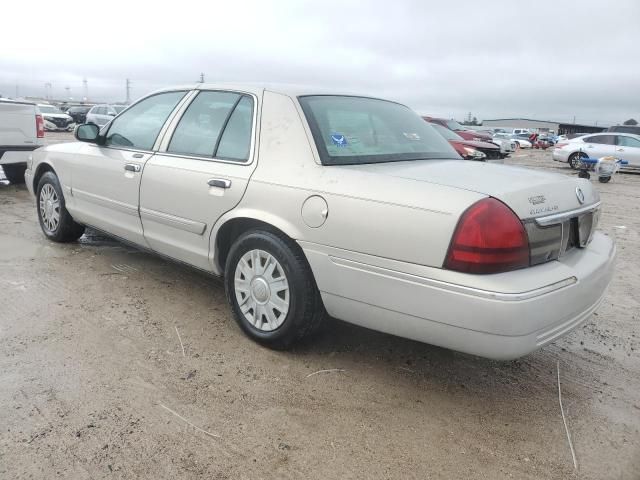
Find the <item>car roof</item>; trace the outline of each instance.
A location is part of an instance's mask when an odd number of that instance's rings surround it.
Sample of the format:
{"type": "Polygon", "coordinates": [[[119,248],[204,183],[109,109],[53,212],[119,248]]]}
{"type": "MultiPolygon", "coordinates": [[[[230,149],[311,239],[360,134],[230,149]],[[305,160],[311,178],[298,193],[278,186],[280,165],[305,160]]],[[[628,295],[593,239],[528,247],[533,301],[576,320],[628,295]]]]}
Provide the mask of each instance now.
{"type": "MultiPolygon", "coordinates": [[[[293,97],[309,95],[329,95],[356,96],[370,98],[381,98],[377,96],[361,92],[357,92],[304,85],[277,83],[198,83],[194,84],[189,84],[179,85],[163,88],[150,93],[150,95],[168,91],[183,90],[231,90],[245,92],[259,96],[265,91],[282,94],[293,97]]],[[[389,99],[382,99],[385,100],[394,101],[389,99]]]]}

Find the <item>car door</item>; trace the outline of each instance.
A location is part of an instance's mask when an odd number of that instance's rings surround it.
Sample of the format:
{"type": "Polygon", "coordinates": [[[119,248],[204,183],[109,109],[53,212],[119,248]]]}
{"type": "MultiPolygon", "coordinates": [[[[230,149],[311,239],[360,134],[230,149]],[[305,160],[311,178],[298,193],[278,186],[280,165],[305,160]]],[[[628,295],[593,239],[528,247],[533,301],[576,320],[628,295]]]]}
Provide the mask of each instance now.
{"type": "Polygon", "coordinates": [[[83,143],[78,146],[77,154],[72,157],[72,168],[71,193],[73,200],[70,205],[70,211],[77,220],[134,243],[145,245],[139,213],[139,201],[140,179],[146,162],[151,158],[156,141],[162,128],[187,92],[183,91],[171,91],[153,95],[140,101],[110,125],[104,135],[104,144],[83,143]]]}
{"type": "Polygon", "coordinates": [[[160,253],[208,271],[212,269],[209,259],[210,236],[213,226],[220,216],[233,208],[240,202],[256,164],[253,159],[257,119],[257,97],[243,92],[203,90],[198,92],[189,105],[184,107],[182,115],[176,115],[163,139],[159,152],[146,163],[140,191],[140,210],[145,238],[150,247],[160,253]]]}
{"type": "Polygon", "coordinates": [[[591,158],[599,158],[605,156],[609,156],[614,154],[615,146],[615,137],[610,134],[599,134],[583,138],[585,145],[583,149],[589,156],[591,158]]]}
{"type": "Polygon", "coordinates": [[[623,135],[616,135],[616,157],[628,161],[629,166],[640,168],[640,138],[623,135]]]}

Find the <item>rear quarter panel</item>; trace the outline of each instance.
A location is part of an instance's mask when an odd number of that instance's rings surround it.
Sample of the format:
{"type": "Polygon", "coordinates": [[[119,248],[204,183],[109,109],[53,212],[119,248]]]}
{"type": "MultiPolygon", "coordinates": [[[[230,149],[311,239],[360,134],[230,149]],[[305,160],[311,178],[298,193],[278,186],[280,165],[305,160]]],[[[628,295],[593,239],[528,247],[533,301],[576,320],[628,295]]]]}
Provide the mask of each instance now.
{"type": "Polygon", "coordinates": [[[232,216],[250,216],[272,224],[297,240],[423,265],[441,266],[447,251],[452,233],[460,215],[468,206],[484,196],[480,194],[444,186],[368,173],[357,169],[334,166],[323,166],[316,161],[317,154],[294,98],[266,91],[264,95],[258,165],[252,177],[244,197],[232,216]],[[306,199],[314,195],[322,196],[327,204],[329,213],[324,224],[316,229],[307,225],[302,216],[302,208],[306,199]]]}

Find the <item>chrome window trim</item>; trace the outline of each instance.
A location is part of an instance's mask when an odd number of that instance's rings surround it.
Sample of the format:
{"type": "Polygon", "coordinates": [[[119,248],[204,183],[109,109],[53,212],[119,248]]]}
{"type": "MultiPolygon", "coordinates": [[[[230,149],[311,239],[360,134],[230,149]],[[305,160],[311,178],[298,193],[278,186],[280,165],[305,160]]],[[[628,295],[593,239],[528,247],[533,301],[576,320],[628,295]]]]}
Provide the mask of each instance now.
{"type": "Polygon", "coordinates": [[[600,207],[601,203],[600,201],[588,206],[573,210],[556,214],[554,214],[536,218],[533,220],[540,226],[548,226],[563,222],[572,218],[580,215],[586,213],[592,212],[596,210],[600,207]]]}
{"type": "Polygon", "coordinates": [[[257,150],[257,130],[258,110],[261,106],[258,101],[258,97],[253,93],[241,90],[231,89],[209,89],[203,88],[194,90],[195,94],[191,97],[189,102],[182,107],[171,120],[170,124],[168,125],[161,143],[158,148],[157,153],[164,156],[219,163],[223,163],[244,166],[253,164],[256,150],[257,150]],[[168,152],[167,149],[173,134],[179,122],[182,118],[188,108],[200,92],[211,92],[234,93],[251,97],[253,101],[253,111],[251,141],[248,159],[243,161],[225,159],[223,158],[200,156],[168,152]]]}

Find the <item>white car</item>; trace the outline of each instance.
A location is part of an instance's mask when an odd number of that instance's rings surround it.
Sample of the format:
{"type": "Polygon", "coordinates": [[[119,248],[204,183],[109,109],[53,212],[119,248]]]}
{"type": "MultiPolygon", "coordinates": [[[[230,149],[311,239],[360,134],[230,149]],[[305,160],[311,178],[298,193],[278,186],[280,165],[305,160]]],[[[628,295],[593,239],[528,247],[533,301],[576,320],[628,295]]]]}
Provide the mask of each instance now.
{"type": "Polygon", "coordinates": [[[520,148],[526,149],[527,148],[531,148],[532,144],[528,140],[521,138],[509,133],[494,133],[493,138],[494,142],[498,141],[507,140],[511,143],[513,147],[512,147],[514,151],[520,148]]]}
{"type": "Polygon", "coordinates": [[[24,178],[37,200],[37,213],[44,236],[56,242],[74,241],[90,226],[143,248],[224,278],[227,296],[239,327],[256,342],[275,348],[285,348],[317,329],[326,314],[365,327],[490,358],[512,360],[557,339],[587,321],[603,299],[614,270],[615,246],[611,238],[596,230],[601,207],[598,193],[588,180],[503,165],[461,160],[447,141],[408,107],[380,99],[274,87],[200,84],[161,90],[139,100],[102,129],[89,123],[75,130],[79,142],[53,145],[37,150],[24,178]]]}
{"type": "Polygon", "coordinates": [[[74,131],[76,124],[71,116],[63,112],[53,105],[43,104],[38,104],[38,108],[44,120],[44,127],[46,131],[74,131]]]}
{"type": "Polygon", "coordinates": [[[602,133],[586,135],[568,140],[558,142],[555,147],[552,153],[553,160],[568,163],[574,170],[578,165],[581,157],[593,158],[597,159],[606,156],[613,156],[625,160],[629,163],[621,168],[628,170],[640,170],[640,135],[627,133],[609,132],[602,132],[602,133]]]}
{"type": "Polygon", "coordinates": [[[93,123],[99,126],[104,126],[127,107],[124,105],[112,105],[104,104],[102,105],[96,105],[91,108],[87,114],[86,117],[85,123],[93,123]]]}

